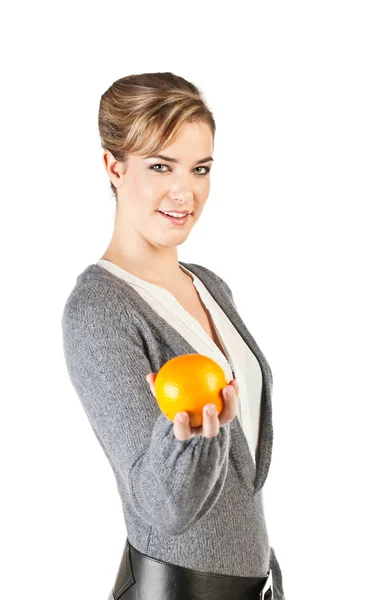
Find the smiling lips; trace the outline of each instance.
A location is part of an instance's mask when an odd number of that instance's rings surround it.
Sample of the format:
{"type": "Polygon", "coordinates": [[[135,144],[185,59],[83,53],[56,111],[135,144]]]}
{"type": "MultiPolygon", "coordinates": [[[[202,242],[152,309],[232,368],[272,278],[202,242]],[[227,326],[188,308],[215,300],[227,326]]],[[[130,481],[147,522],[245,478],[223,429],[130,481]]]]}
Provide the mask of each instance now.
{"type": "Polygon", "coordinates": [[[190,215],[190,213],[185,215],[184,217],[173,217],[169,215],[165,214],[161,211],[158,211],[161,215],[172,223],[172,224],[180,226],[185,224],[188,220],[190,215]]]}
{"type": "Polygon", "coordinates": [[[189,214],[193,211],[191,211],[183,210],[185,211],[176,210],[162,209],[164,210],[159,209],[158,208],[159,212],[166,213],[171,213],[184,215],[189,214]]]}

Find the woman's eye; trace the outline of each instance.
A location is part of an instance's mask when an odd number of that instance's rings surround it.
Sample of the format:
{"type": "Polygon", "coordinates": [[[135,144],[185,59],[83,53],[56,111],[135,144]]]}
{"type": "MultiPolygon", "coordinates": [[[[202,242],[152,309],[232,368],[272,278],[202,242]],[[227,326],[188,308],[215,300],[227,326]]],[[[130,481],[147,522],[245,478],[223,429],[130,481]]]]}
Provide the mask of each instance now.
{"type": "MultiPolygon", "coordinates": [[[[158,170],[154,168],[156,167],[160,167],[165,166],[167,165],[158,164],[154,164],[156,165],[153,165],[149,168],[152,169],[155,171],[156,171],[158,170]]],[[[162,171],[157,171],[160,172],[164,172],[162,171]]]]}
{"type": "Polygon", "coordinates": [[[201,175],[207,175],[209,173],[210,169],[209,167],[205,166],[201,166],[196,168],[197,169],[206,169],[206,172],[202,173],[198,173],[201,175]]]}
{"type": "MultiPolygon", "coordinates": [[[[160,170],[155,167],[166,167],[167,169],[167,166],[162,164],[156,164],[148,167],[156,172],[165,172],[167,171],[160,170]]],[[[206,166],[199,166],[201,167],[196,167],[196,169],[206,169],[206,172],[202,173],[198,173],[199,175],[204,176],[208,174],[210,170],[210,168],[206,166]]]]}

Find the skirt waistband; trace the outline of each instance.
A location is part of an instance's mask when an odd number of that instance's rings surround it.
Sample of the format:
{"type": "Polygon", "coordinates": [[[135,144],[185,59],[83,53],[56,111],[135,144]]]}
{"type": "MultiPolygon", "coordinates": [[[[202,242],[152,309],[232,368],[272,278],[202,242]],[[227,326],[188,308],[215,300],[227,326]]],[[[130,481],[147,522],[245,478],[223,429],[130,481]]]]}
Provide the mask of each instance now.
{"type": "Polygon", "coordinates": [[[274,600],[273,592],[272,573],[270,569],[265,577],[243,577],[227,575],[206,573],[171,564],[145,555],[132,546],[127,538],[115,583],[110,596],[115,600],[134,600],[138,598],[145,600],[274,600]]]}

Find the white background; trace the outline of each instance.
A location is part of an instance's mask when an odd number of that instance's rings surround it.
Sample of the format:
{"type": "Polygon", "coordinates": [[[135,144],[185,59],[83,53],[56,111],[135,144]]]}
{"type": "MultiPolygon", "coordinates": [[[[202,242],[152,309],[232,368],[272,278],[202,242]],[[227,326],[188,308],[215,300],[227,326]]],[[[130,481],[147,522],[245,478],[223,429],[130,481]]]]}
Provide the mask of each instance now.
{"type": "Polygon", "coordinates": [[[239,312],[268,359],[274,375],[273,405],[274,445],[270,472],[263,491],[269,535],[282,569],[287,600],[356,599],[369,568],[370,396],[370,160],[371,156],[370,21],[368,2],[312,2],[139,2],[4,3],[1,13],[1,280],[2,402],[1,421],[1,564],[0,597],[9,600],[26,596],[40,600],[105,600],[114,582],[126,534],[115,478],[70,383],[64,364],[60,321],[64,304],[80,272],[103,255],[113,231],[114,205],[103,163],[97,124],[99,98],[116,79],[133,73],[171,71],[199,85],[214,115],[217,127],[210,195],[202,217],[178,252],[180,260],[202,264],[218,273],[231,287],[239,312]]]}

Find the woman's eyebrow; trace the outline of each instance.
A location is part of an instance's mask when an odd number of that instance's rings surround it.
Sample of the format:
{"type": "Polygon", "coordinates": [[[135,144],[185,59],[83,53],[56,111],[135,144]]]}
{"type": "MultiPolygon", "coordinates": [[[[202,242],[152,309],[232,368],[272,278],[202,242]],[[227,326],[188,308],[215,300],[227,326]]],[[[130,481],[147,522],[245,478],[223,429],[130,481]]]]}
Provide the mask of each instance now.
{"type": "MultiPolygon", "coordinates": [[[[159,154],[159,155],[152,156],[148,156],[144,157],[145,159],[154,158],[159,158],[166,161],[175,163],[179,163],[179,160],[163,155],[159,154]]],[[[205,163],[206,162],[213,161],[214,159],[210,156],[208,157],[207,157],[195,162],[195,164],[205,163]]]]}

